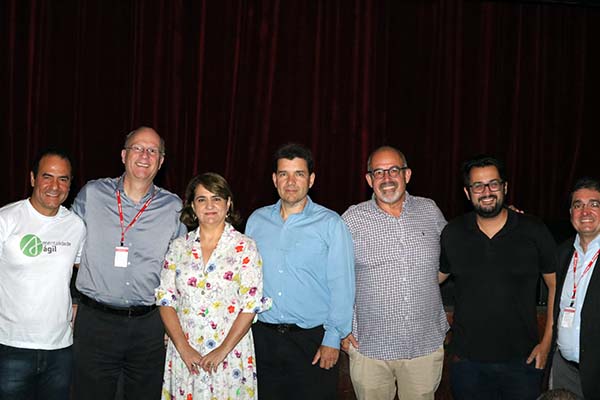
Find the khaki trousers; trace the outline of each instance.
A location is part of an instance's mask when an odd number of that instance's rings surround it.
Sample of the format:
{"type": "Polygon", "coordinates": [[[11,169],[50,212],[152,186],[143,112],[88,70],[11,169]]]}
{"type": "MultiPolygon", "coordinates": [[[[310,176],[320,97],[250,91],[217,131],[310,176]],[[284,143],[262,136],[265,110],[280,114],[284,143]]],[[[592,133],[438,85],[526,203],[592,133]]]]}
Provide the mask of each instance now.
{"type": "Polygon", "coordinates": [[[393,400],[397,392],[399,400],[432,400],[441,380],[444,355],[443,345],[431,354],[413,359],[395,360],[387,361],[368,358],[359,353],[354,347],[350,346],[349,352],[350,368],[350,374],[355,393],[358,400],[393,400]]]}

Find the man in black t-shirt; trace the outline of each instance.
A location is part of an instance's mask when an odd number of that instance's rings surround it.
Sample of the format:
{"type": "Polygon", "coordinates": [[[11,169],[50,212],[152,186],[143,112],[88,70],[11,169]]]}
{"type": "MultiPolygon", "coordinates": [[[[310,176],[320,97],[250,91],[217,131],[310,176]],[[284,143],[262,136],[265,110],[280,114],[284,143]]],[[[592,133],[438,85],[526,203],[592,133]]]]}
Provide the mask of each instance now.
{"type": "Polygon", "coordinates": [[[552,307],[555,290],[556,257],[554,240],[545,225],[535,218],[517,213],[504,207],[507,185],[503,163],[486,155],[465,162],[463,166],[465,193],[474,206],[474,211],[457,218],[446,226],[441,236],[440,283],[452,273],[455,284],[455,304],[452,345],[451,382],[454,397],[458,399],[511,399],[520,400],[535,399],[540,395],[541,383],[552,336],[552,307]],[[536,289],[540,272],[548,287],[548,317],[542,340],[540,342],[537,328],[536,289]]]}

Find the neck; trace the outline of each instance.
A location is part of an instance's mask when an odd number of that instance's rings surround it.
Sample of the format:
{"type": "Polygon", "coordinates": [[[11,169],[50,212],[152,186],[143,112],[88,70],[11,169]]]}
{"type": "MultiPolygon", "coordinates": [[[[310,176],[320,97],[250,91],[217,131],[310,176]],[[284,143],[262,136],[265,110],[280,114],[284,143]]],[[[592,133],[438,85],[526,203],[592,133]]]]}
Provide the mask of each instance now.
{"type": "Polygon", "coordinates": [[[476,216],[476,220],[479,227],[481,231],[485,233],[490,239],[501,230],[506,223],[508,216],[508,212],[504,207],[499,214],[494,217],[487,218],[479,215],[476,216]]]}
{"type": "Polygon", "coordinates": [[[306,205],[308,201],[307,196],[301,200],[295,203],[288,203],[282,200],[280,210],[280,215],[285,222],[289,216],[295,214],[302,212],[306,205]]]}
{"type": "Polygon", "coordinates": [[[383,202],[376,198],[375,200],[380,209],[381,209],[385,212],[395,217],[400,217],[401,214],[403,209],[404,199],[404,195],[400,200],[394,203],[387,203],[383,202]]]}
{"type": "Polygon", "coordinates": [[[152,181],[139,181],[131,178],[125,173],[123,184],[124,190],[126,195],[132,200],[137,203],[144,197],[149,190],[152,184],[152,181]]]}
{"type": "Polygon", "coordinates": [[[597,237],[597,235],[592,237],[585,235],[586,236],[579,234],[580,245],[585,253],[586,252],[587,252],[588,247],[591,242],[597,237]]]}
{"type": "Polygon", "coordinates": [[[225,225],[226,224],[222,223],[217,225],[201,225],[199,228],[199,235],[201,243],[209,243],[218,242],[224,230],[225,225]]]}
{"type": "Polygon", "coordinates": [[[41,207],[43,206],[38,205],[30,196],[29,201],[33,208],[40,214],[45,216],[50,217],[57,215],[59,208],[54,209],[53,207],[52,209],[41,207]]]}

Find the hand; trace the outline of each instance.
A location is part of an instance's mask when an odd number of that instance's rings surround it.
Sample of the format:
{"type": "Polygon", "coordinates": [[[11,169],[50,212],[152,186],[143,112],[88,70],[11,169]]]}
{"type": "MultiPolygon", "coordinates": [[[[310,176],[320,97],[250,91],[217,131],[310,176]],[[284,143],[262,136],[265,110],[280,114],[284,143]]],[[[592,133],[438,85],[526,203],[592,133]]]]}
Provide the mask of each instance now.
{"type": "Polygon", "coordinates": [[[71,326],[73,329],[75,321],[78,309],[78,304],[72,304],[72,311],[71,326]]]}
{"type": "Polygon", "coordinates": [[[216,372],[218,367],[224,360],[228,353],[219,346],[214,349],[203,357],[202,361],[200,363],[200,367],[205,371],[209,373],[216,372]]]}
{"type": "Polygon", "coordinates": [[[183,350],[179,352],[181,357],[185,364],[191,374],[198,374],[201,363],[203,359],[199,352],[197,352],[194,348],[187,344],[183,350]]]}
{"type": "Polygon", "coordinates": [[[535,360],[535,369],[542,369],[545,367],[550,346],[543,343],[540,343],[534,347],[531,353],[527,359],[527,364],[531,364],[532,361],[535,360]]]}
{"type": "Polygon", "coordinates": [[[333,367],[337,363],[339,356],[339,350],[328,346],[321,345],[317,351],[312,361],[312,365],[316,365],[319,361],[319,367],[328,370],[333,367]]]}
{"type": "Polygon", "coordinates": [[[346,338],[342,339],[341,344],[341,349],[347,353],[348,353],[350,345],[352,345],[357,350],[359,346],[357,341],[353,335],[354,334],[349,334],[346,338]]]}

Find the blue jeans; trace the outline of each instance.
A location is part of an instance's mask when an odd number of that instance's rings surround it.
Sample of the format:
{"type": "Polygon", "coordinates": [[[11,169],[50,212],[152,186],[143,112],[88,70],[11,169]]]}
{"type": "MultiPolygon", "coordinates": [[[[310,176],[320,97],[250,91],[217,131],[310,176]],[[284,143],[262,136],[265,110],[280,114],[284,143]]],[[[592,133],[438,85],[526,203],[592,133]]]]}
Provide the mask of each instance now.
{"type": "Polygon", "coordinates": [[[544,369],[535,369],[535,360],[530,364],[526,364],[524,359],[498,363],[473,361],[466,359],[454,359],[451,363],[451,379],[452,393],[455,400],[535,400],[540,395],[544,369]]]}
{"type": "Polygon", "coordinates": [[[71,347],[55,350],[41,350],[16,348],[0,344],[0,399],[49,400],[68,400],[70,395],[70,388],[72,369],[72,351],[71,347]]]}

